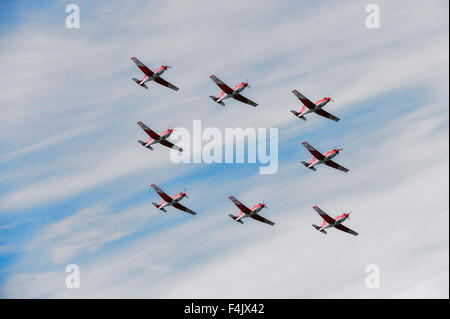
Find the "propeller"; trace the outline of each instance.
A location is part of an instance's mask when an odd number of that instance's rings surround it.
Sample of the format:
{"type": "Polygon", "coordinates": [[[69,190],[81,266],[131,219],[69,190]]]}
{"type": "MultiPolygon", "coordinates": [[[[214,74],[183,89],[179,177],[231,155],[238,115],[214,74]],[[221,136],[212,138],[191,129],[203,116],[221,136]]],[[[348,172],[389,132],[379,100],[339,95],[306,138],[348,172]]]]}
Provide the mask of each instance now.
{"type": "Polygon", "coordinates": [[[330,101],[334,102],[334,100],[329,96],[331,95],[327,95],[330,100],[330,101]]]}
{"type": "Polygon", "coordinates": [[[334,149],[337,150],[338,155],[339,153],[339,152],[343,150],[342,148],[338,149],[340,148],[337,148],[337,146],[334,146],[334,149]]]}
{"type": "Polygon", "coordinates": [[[184,189],[184,193],[185,195],[184,196],[189,199],[191,198],[187,195],[186,189],[186,185],[184,189]]]}
{"type": "Polygon", "coordinates": [[[163,61],[162,66],[162,67],[166,67],[167,69],[172,67],[169,67],[171,66],[166,65],[165,61],[163,61]]]}
{"type": "Polygon", "coordinates": [[[265,202],[263,198],[262,202],[264,206],[264,208],[268,209],[268,207],[265,202]]]}
{"type": "Polygon", "coordinates": [[[348,220],[350,220],[350,214],[352,213],[351,210],[348,214],[348,220]]]}
{"type": "Polygon", "coordinates": [[[246,78],[245,83],[247,83],[247,87],[251,89],[251,87],[248,83],[248,78],[246,78]]]}

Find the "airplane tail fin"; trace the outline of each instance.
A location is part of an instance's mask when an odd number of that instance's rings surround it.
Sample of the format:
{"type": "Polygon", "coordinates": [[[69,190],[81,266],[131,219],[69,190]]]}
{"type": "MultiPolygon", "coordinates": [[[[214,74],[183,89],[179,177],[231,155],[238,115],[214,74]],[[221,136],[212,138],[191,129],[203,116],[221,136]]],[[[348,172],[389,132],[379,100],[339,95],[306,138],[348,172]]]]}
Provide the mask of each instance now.
{"type": "Polygon", "coordinates": [[[139,143],[143,146],[151,150],[153,150],[153,148],[149,145],[146,146],[146,143],[140,140],[138,140],[138,144],[139,143]]]}
{"type": "Polygon", "coordinates": [[[301,116],[299,117],[300,113],[295,111],[296,110],[291,110],[291,114],[292,113],[297,117],[303,120],[306,121],[306,118],[303,116],[301,116]]]}
{"type": "Polygon", "coordinates": [[[316,168],[314,167],[309,167],[309,163],[305,162],[306,161],[301,161],[302,164],[306,167],[314,171],[316,171],[316,168]]]}
{"type": "Polygon", "coordinates": [[[320,230],[321,227],[318,226],[314,224],[311,225],[315,228],[315,229],[320,231],[321,232],[325,234],[326,234],[328,233],[324,230],[320,230]]]}
{"type": "Polygon", "coordinates": [[[146,83],[142,84],[139,84],[141,81],[135,78],[132,78],[138,85],[144,87],[145,89],[149,89],[148,88],[145,84],[146,83]]]}
{"type": "Polygon", "coordinates": [[[243,221],[241,220],[236,220],[237,218],[238,217],[231,214],[227,215],[229,216],[234,220],[240,223],[241,224],[243,224],[243,221]]]}
{"type": "Polygon", "coordinates": [[[219,104],[222,104],[220,105],[225,106],[225,103],[223,101],[217,102],[218,98],[211,95],[212,96],[209,96],[211,99],[219,104]]]}
{"type": "Polygon", "coordinates": [[[151,203],[157,208],[163,211],[163,212],[167,212],[165,208],[159,208],[159,204],[158,204],[154,202],[151,203]]]}

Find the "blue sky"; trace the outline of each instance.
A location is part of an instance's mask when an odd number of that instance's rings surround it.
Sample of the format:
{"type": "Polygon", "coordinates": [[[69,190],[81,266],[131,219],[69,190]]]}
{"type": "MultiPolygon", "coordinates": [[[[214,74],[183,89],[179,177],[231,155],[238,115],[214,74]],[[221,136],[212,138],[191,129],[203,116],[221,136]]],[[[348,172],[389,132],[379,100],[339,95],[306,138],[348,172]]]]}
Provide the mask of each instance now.
{"type": "Polygon", "coordinates": [[[4,72],[0,100],[4,108],[0,129],[0,296],[7,298],[147,297],[152,298],[240,297],[293,298],[330,297],[385,298],[395,297],[448,298],[448,2],[378,2],[381,14],[381,29],[367,29],[364,24],[368,2],[316,2],[312,7],[292,0],[258,6],[252,1],[224,8],[213,2],[168,1],[148,3],[79,2],[82,28],[73,31],[64,27],[66,2],[46,2],[41,6],[19,1],[2,11],[8,18],[2,19],[0,55],[4,72]],[[275,175],[259,175],[257,164],[171,164],[168,150],[158,148],[150,153],[135,142],[145,136],[136,123],[139,119],[158,131],[170,126],[190,128],[195,119],[201,119],[203,128],[276,127],[279,132],[279,169],[275,175]],[[208,77],[213,73],[232,86],[247,78],[253,88],[243,94],[260,104],[255,109],[227,99],[225,107],[217,106],[207,97],[220,91],[208,77]],[[301,108],[291,89],[297,89],[313,100],[329,95],[335,99],[326,109],[343,120],[337,123],[311,115],[306,122],[294,118],[289,110],[301,108]],[[300,144],[306,140],[324,152],[336,146],[345,148],[337,161],[351,170],[347,175],[321,166],[316,173],[307,170],[299,163],[312,157],[300,144]],[[349,226],[362,234],[355,238],[331,230],[325,237],[309,225],[321,222],[311,207],[316,204],[333,215],[349,210],[354,211],[349,226]],[[177,93],[150,83],[148,91],[137,87],[130,78],[142,75],[129,58],[135,56],[152,69],[164,62],[173,67],[163,77],[181,88],[177,93]],[[263,215],[277,223],[275,227],[249,222],[239,226],[226,216],[237,211],[228,197],[232,194],[250,206],[264,199],[270,208],[263,215]],[[168,214],[159,213],[150,203],[159,199],[149,186],[153,182],[172,195],[186,188],[190,197],[185,204],[199,213],[194,217],[170,209],[168,214]],[[65,264],[79,264],[82,284],[80,289],[64,288],[65,264]],[[364,287],[366,265],[379,264],[383,283],[378,290],[364,287]]]}

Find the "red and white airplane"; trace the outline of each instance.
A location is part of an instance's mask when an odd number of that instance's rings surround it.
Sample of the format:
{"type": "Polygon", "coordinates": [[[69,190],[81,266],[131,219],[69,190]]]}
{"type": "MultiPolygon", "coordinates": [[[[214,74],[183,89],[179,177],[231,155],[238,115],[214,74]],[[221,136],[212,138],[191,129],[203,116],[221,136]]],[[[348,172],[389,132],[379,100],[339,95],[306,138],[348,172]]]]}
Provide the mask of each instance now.
{"type": "Polygon", "coordinates": [[[152,150],[154,149],[150,146],[158,143],[160,144],[173,149],[177,150],[182,153],[183,149],[175,145],[167,140],[168,137],[173,133],[174,129],[168,129],[158,134],[152,130],[150,128],[140,121],[136,123],[149,135],[148,141],[144,142],[138,139],[138,143],[139,143],[148,149],[152,150]]]}
{"type": "Polygon", "coordinates": [[[323,163],[328,166],[345,172],[349,171],[348,169],[338,164],[331,160],[333,158],[339,154],[343,149],[334,149],[324,154],[321,153],[305,141],[301,144],[303,144],[306,148],[313,156],[309,163],[304,161],[301,161],[302,164],[308,168],[316,171],[315,166],[323,163]]]}
{"type": "Polygon", "coordinates": [[[152,71],[148,68],[141,62],[135,57],[132,57],[131,59],[145,75],[141,80],[135,79],[137,78],[132,78],[138,85],[145,88],[145,89],[149,89],[145,83],[153,80],[154,81],[159,84],[167,87],[171,89],[176,91],[180,89],[179,88],[173,85],[162,78],[161,79],[161,75],[171,66],[163,65],[160,67],[153,71],[152,71]]]}
{"type": "Polygon", "coordinates": [[[210,98],[223,106],[226,104],[222,101],[228,98],[233,98],[239,101],[250,105],[256,107],[258,104],[246,98],[239,93],[247,87],[251,88],[248,83],[249,82],[244,82],[232,88],[228,86],[214,75],[209,76],[222,90],[218,97],[212,96],[211,94],[210,98]]]}
{"type": "Polygon", "coordinates": [[[317,206],[314,206],[313,209],[324,219],[322,225],[318,226],[314,224],[312,226],[319,231],[325,234],[327,234],[326,230],[325,229],[333,227],[340,230],[351,234],[356,236],[359,234],[358,233],[342,225],[342,223],[350,217],[350,213],[345,213],[334,218],[333,218],[328,215],[317,206]]]}
{"type": "Polygon", "coordinates": [[[260,203],[250,208],[247,207],[235,198],[233,196],[229,196],[229,198],[240,210],[237,217],[231,214],[228,214],[231,218],[240,223],[243,224],[243,223],[242,219],[245,218],[250,217],[256,220],[270,225],[274,225],[273,221],[268,220],[257,214],[262,208],[268,208],[265,203],[260,203]]]}
{"type": "Polygon", "coordinates": [[[322,116],[330,119],[335,121],[339,121],[340,119],[333,115],[323,110],[323,107],[331,101],[334,101],[329,97],[324,97],[323,99],[319,100],[315,103],[312,102],[299,92],[297,90],[293,90],[292,93],[304,104],[301,109],[299,113],[294,110],[290,111],[297,117],[305,121],[306,121],[305,115],[311,113],[315,113],[322,116]]]}
{"type": "Polygon", "coordinates": [[[185,191],[171,197],[164,192],[154,184],[150,185],[158,194],[163,200],[160,204],[153,202],[152,203],[155,207],[164,212],[167,212],[166,207],[172,206],[177,209],[181,210],[193,215],[197,215],[195,214],[197,213],[184,206],[179,203],[184,197],[185,197],[189,198],[186,193],[185,191]]]}

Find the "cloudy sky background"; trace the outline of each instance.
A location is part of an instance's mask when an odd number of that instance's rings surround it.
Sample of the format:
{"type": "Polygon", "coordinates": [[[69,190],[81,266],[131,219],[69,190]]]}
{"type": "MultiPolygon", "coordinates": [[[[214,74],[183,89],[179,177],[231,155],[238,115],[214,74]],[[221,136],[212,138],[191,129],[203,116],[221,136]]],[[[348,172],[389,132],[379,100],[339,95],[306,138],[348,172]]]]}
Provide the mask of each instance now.
{"type": "Polygon", "coordinates": [[[0,5],[1,114],[0,119],[0,296],[4,298],[426,298],[449,298],[449,186],[448,1],[349,1],[283,2],[231,1],[226,6],[214,1],[180,1],[75,2],[81,9],[81,29],[65,28],[67,1],[19,1],[0,5]],[[144,150],[136,141],[146,136],[135,123],[140,120],[158,131],[171,126],[192,129],[192,120],[201,119],[203,128],[276,127],[279,131],[279,169],[275,175],[259,175],[257,164],[172,164],[167,149],[144,150]],[[305,123],[288,112],[301,106],[290,90],[297,89],[313,100],[329,95],[335,99],[326,109],[342,119],[337,123],[311,115],[305,123]],[[305,139],[324,152],[336,146],[345,148],[337,161],[351,171],[346,174],[320,165],[316,173],[306,169],[299,162],[311,157],[301,144],[305,139]],[[252,88],[243,94],[259,104],[256,109],[228,99],[224,108],[208,98],[220,91],[208,77],[213,73],[232,86],[248,78],[252,88]],[[138,87],[130,78],[143,76],[129,58],[135,56],[153,70],[164,62],[173,67],[163,77],[180,88],[178,93],[150,82],[148,91],[138,87]],[[261,214],[277,223],[274,227],[246,220],[244,226],[234,222],[226,215],[238,211],[228,199],[231,194],[250,206],[264,199],[270,208],[261,214]],[[183,203],[199,213],[194,217],[169,208],[169,214],[159,213],[150,203],[160,199],[149,186],[153,182],[172,195],[187,187],[190,198],[183,203]],[[318,205],[332,216],[350,210],[354,213],[347,225],[361,234],[356,237],[331,229],[326,237],[310,226],[322,222],[311,206],[318,205]],[[65,288],[66,264],[80,265],[81,289],[65,288]],[[378,30],[365,27],[367,4],[376,3],[380,8],[381,26],[378,30]],[[378,264],[381,278],[379,289],[366,288],[367,265],[378,264]]]}

